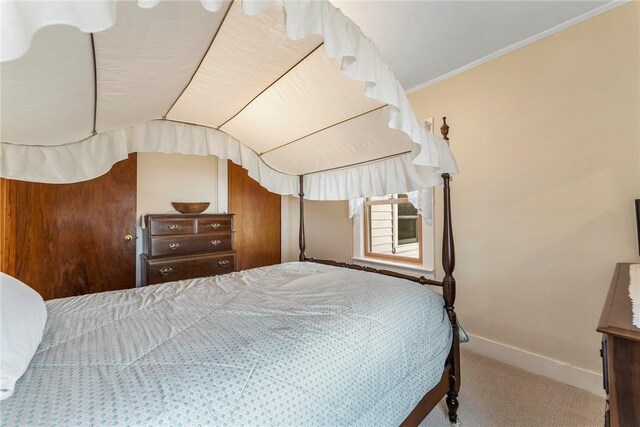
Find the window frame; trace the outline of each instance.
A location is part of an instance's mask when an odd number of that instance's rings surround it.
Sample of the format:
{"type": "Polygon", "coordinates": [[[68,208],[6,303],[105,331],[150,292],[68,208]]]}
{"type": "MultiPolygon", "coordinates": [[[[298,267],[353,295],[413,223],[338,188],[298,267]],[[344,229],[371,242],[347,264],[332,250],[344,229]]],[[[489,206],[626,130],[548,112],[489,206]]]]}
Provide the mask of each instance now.
{"type": "Polygon", "coordinates": [[[363,207],[363,232],[364,244],[363,251],[365,257],[374,260],[378,259],[401,263],[410,265],[414,267],[418,267],[423,265],[423,256],[424,236],[422,228],[423,222],[423,217],[417,212],[417,232],[416,230],[418,249],[418,258],[407,257],[398,255],[392,255],[376,253],[369,250],[370,230],[370,222],[369,214],[370,206],[379,205],[397,205],[409,202],[408,198],[391,197],[387,199],[381,199],[373,200],[366,198],[363,207]]]}

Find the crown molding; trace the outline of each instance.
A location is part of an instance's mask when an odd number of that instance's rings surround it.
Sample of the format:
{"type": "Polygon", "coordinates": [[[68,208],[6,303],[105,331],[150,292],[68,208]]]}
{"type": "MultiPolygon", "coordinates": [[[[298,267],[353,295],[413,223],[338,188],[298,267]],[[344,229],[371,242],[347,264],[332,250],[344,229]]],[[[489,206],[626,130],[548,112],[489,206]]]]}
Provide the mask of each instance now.
{"type": "Polygon", "coordinates": [[[428,81],[411,88],[406,91],[407,95],[459,74],[528,45],[592,18],[629,2],[631,0],[614,0],[583,14],[573,18],[530,37],[493,52],[485,56],[428,81]]]}

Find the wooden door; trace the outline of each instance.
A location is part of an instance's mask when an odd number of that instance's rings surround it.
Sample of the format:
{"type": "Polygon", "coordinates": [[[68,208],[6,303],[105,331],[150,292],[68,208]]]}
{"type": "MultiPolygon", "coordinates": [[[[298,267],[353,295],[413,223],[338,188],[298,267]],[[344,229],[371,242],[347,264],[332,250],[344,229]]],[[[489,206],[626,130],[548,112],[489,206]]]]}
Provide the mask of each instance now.
{"type": "Polygon", "coordinates": [[[261,186],[256,181],[249,177],[247,171],[229,160],[228,165],[228,190],[229,212],[235,214],[234,225],[236,230],[234,238],[235,248],[237,252],[237,270],[240,270],[281,263],[281,196],[270,192],[261,186]]]}
{"type": "Polygon", "coordinates": [[[136,180],[137,176],[136,155],[132,154],[128,159],[117,163],[107,174],[92,180],[73,184],[45,184],[6,180],[0,187],[6,197],[2,205],[3,243],[2,265],[7,271],[40,293],[44,299],[56,298],[135,287],[135,256],[136,180]],[[124,239],[126,235],[133,237],[128,241],[124,239]]]}

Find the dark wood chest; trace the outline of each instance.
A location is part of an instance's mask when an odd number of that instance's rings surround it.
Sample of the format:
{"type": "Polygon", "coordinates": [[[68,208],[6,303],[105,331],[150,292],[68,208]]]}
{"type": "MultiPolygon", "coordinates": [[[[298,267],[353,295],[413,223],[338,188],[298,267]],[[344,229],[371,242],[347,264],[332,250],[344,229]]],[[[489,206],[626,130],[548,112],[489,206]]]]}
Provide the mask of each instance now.
{"type": "Polygon", "coordinates": [[[233,214],[157,214],[159,215],[144,215],[144,226],[142,265],[142,286],[178,280],[219,275],[236,271],[236,254],[234,248],[234,231],[233,214]]]}
{"type": "Polygon", "coordinates": [[[616,267],[610,289],[605,303],[597,330],[603,334],[601,354],[603,361],[603,373],[604,387],[607,394],[607,406],[605,414],[605,426],[625,427],[640,426],[640,329],[632,323],[632,303],[629,295],[630,271],[630,263],[619,263],[616,267]]]}

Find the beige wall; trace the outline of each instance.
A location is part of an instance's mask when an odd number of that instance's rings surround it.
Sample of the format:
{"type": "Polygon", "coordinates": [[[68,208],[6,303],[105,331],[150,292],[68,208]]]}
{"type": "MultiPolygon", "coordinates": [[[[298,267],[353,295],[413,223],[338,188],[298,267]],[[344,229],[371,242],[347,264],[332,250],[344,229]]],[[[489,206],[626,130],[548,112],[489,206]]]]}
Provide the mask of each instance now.
{"type": "Polygon", "coordinates": [[[471,333],[599,372],[597,323],[615,262],[638,260],[633,201],[640,193],[640,3],[626,5],[409,96],[418,117],[450,117],[452,147],[462,172],[452,184],[457,251],[458,305],[464,325],[471,333]]]}
{"type": "MultiPolygon", "coordinates": [[[[597,321],[616,261],[639,261],[632,200],[640,196],[640,4],[635,1],[409,96],[418,118],[449,116],[451,143],[462,173],[453,181],[453,211],[457,253],[458,309],[464,327],[471,333],[593,371],[599,371],[597,321]]],[[[306,218],[309,253],[346,260],[351,243],[346,203],[309,203],[306,218]]],[[[441,191],[436,198],[436,218],[441,222],[441,191]]],[[[441,234],[441,223],[436,224],[437,236],[441,234]]],[[[297,226],[297,215],[290,223],[297,226]]]]}
{"type": "MultiPolygon", "coordinates": [[[[146,214],[176,213],[171,204],[172,201],[207,201],[211,203],[206,212],[217,212],[217,180],[218,158],[213,156],[203,156],[176,154],[152,153],[138,153],[137,162],[137,219],[146,214]]],[[[138,266],[137,282],[140,283],[140,255],[142,251],[142,230],[138,221],[137,232],[137,262],[138,266]]]]}
{"type": "MultiPolygon", "coordinates": [[[[346,262],[351,262],[352,250],[352,223],[348,216],[348,201],[326,201],[322,202],[304,200],[305,216],[306,256],[324,259],[328,259],[346,262]]],[[[288,196],[289,256],[282,261],[297,261],[299,254],[298,236],[299,230],[299,198],[288,196]]]]}
{"type": "Polygon", "coordinates": [[[206,212],[216,212],[217,204],[217,156],[202,156],[178,154],[152,153],[138,153],[138,185],[137,208],[138,216],[146,214],[175,212],[171,204],[172,201],[207,201],[212,203],[206,212]]]}

